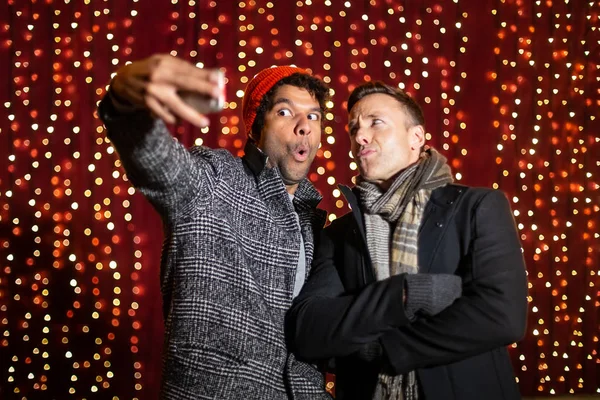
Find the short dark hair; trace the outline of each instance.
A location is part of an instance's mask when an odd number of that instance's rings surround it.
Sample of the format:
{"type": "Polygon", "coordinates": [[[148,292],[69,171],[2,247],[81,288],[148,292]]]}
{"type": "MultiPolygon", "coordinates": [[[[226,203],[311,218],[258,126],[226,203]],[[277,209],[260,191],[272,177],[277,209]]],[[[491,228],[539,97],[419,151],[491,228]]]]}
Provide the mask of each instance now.
{"type": "Polygon", "coordinates": [[[273,108],[274,97],[277,89],[284,85],[291,85],[308,91],[310,95],[315,97],[318,102],[323,115],[325,111],[325,105],[329,97],[329,88],[322,80],[310,75],[302,73],[295,73],[280,80],[272,86],[270,90],[263,96],[256,112],[256,117],[252,125],[251,132],[249,132],[249,139],[253,140],[258,144],[263,127],[266,113],[273,108]]]}
{"type": "Polygon", "coordinates": [[[368,95],[380,93],[389,95],[398,101],[403,108],[409,119],[407,128],[418,125],[424,126],[425,123],[423,111],[419,105],[414,99],[401,89],[395,88],[379,81],[368,82],[358,86],[352,92],[348,100],[347,110],[350,112],[353,106],[360,100],[368,95]]]}

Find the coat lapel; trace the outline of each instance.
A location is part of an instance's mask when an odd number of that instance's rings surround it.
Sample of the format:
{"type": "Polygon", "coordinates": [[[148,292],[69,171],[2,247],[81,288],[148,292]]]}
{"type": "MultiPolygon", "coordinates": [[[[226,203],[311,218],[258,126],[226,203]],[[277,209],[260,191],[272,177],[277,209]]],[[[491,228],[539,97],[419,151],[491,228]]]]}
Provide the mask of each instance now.
{"type": "Polygon", "coordinates": [[[293,206],[298,214],[300,223],[301,231],[304,241],[306,261],[306,277],[310,276],[309,275],[314,252],[314,242],[315,236],[324,226],[326,219],[326,212],[317,207],[322,198],[320,194],[308,180],[304,179],[300,183],[296,191],[293,202],[293,206]]]}
{"type": "Polygon", "coordinates": [[[374,271],[373,273],[372,263],[368,249],[366,234],[362,213],[359,206],[357,197],[353,191],[348,187],[344,185],[338,185],[339,189],[347,200],[352,211],[353,219],[355,223],[352,234],[360,244],[362,252],[361,262],[362,268],[361,274],[362,282],[365,285],[375,280],[374,271]]]}
{"type": "Polygon", "coordinates": [[[351,209],[354,219],[359,230],[363,241],[366,246],[366,239],[365,228],[363,219],[362,214],[360,210],[357,197],[353,191],[348,186],[342,185],[338,185],[339,189],[347,200],[351,209]]]}

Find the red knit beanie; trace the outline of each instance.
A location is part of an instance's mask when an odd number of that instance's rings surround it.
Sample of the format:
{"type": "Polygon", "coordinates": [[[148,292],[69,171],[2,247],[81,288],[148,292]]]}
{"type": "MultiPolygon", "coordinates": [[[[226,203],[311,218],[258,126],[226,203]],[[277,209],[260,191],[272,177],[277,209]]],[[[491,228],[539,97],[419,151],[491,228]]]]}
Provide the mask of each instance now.
{"type": "Polygon", "coordinates": [[[278,81],[295,73],[309,74],[308,72],[300,68],[288,66],[280,66],[265,69],[259,72],[248,84],[246,88],[242,103],[242,107],[243,119],[247,135],[250,135],[252,126],[256,117],[257,110],[263,97],[278,81]]]}

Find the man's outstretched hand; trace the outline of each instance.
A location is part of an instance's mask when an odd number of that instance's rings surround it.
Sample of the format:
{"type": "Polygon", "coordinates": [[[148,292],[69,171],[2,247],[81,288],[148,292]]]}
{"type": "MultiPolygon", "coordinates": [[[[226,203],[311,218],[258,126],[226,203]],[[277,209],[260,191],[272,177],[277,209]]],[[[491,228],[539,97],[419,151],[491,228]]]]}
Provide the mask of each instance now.
{"type": "Polygon", "coordinates": [[[175,123],[178,118],[185,120],[200,128],[209,125],[209,119],[189,105],[178,94],[182,92],[197,94],[211,98],[218,98],[222,92],[222,87],[219,87],[219,70],[202,69],[182,59],[167,55],[161,54],[137,61],[120,68],[111,83],[111,92],[117,101],[138,109],[147,109],[167,123],[175,123]]]}

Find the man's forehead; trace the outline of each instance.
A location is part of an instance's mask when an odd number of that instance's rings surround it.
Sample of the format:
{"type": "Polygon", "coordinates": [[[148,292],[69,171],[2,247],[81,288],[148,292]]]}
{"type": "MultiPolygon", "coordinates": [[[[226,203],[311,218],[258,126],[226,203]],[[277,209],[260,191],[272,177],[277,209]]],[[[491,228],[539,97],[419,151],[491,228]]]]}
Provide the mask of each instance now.
{"type": "Polygon", "coordinates": [[[273,105],[284,103],[297,106],[307,106],[313,108],[315,107],[320,108],[319,103],[315,96],[311,94],[307,89],[291,85],[286,84],[276,89],[276,90],[273,96],[273,105]]]}
{"type": "Polygon", "coordinates": [[[366,96],[359,100],[352,108],[349,115],[349,119],[355,119],[360,116],[361,118],[372,117],[387,112],[393,112],[402,111],[402,107],[398,101],[389,95],[381,93],[374,93],[366,96]]]}
{"type": "Polygon", "coordinates": [[[296,94],[301,96],[303,95],[307,95],[313,97],[306,88],[300,87],[293,85],[287,84],[283,84],[277,88],[274,94],[274,98],[281,97],[287,97],[287,94],[290,93],[296,94]]]}

